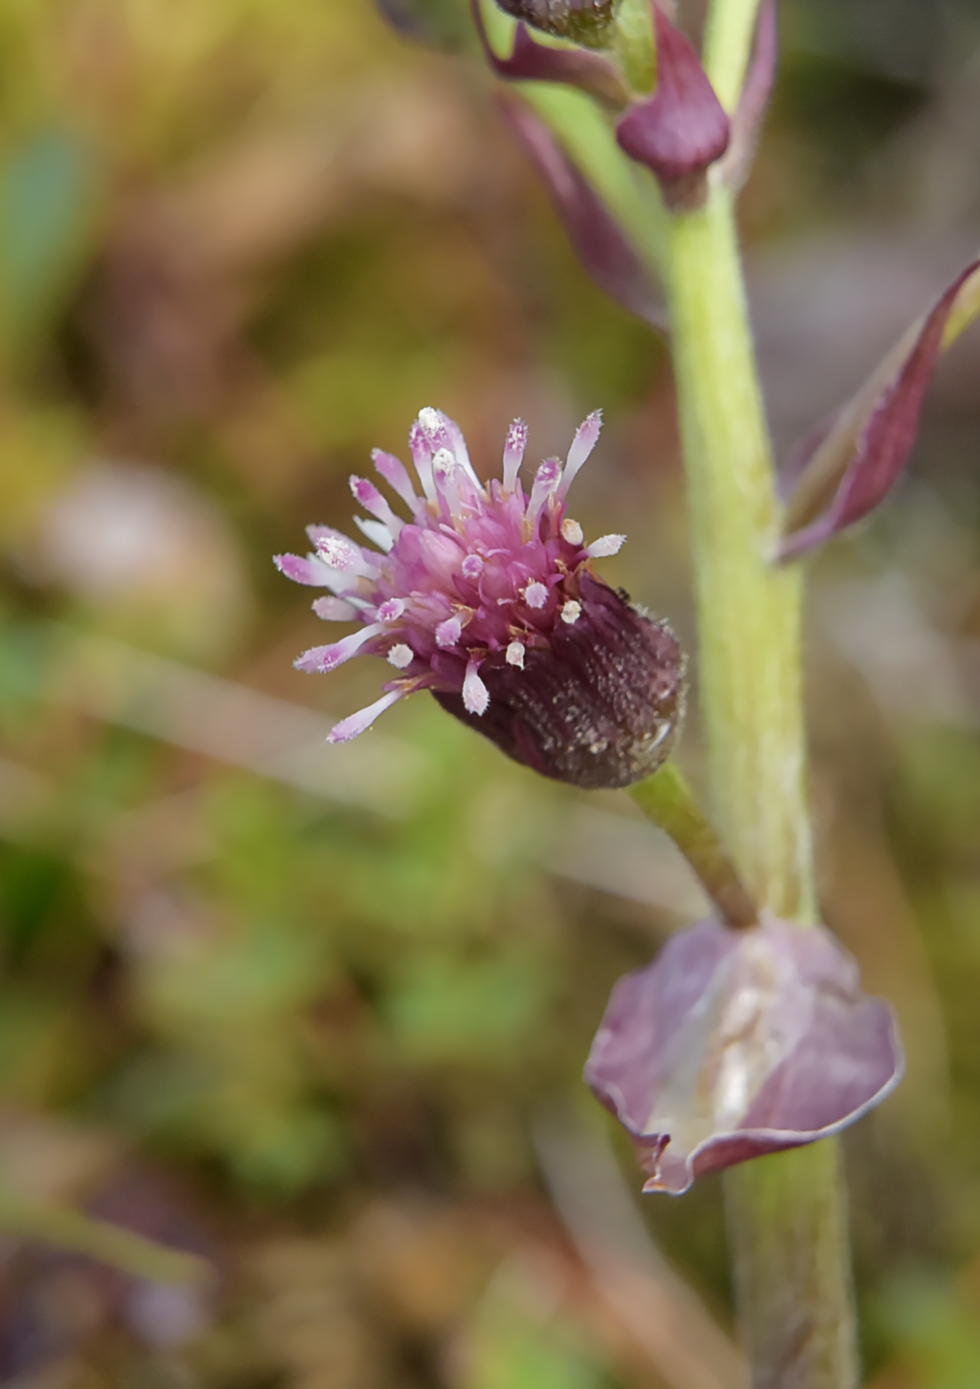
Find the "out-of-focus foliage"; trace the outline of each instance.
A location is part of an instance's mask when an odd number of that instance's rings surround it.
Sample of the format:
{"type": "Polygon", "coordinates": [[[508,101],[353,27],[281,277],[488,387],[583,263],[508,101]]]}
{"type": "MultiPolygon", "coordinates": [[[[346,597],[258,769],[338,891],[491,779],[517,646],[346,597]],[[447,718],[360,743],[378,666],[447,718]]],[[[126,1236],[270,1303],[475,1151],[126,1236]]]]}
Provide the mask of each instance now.
{"type": "MultiPolygon", "coordinates": [[[[535,456],[559,450],[585,411],[603,405],[607,429],[576,504],[589,533],[629,529],[630,544],[605,573],[692,634],[671,387],[663,347],[587,283],[492,107],[489,81],[467,49],[463,0],[418,10],[460,53],[430,53],[393,33],[366,0],[23,0],[0,11],[0,1224],[0,1379],[22,1385],[286,1386],[290,1389],[585,1389],[736,1382],[734,1354],[657,1259],[606,1166],[588,1167],[591,1110],[578,1075],[612,982],[696,907],[674,860],[616,797],[573,798],[512,766],[420,695],[348,750],[322,747],[327,720],[372,699],[380,677],[367,661],[317,681],[293,672],[291,658],[319,635],[302,593],[274,573],[270,554],[298,546],[306,521],[348,525],[348,479],[376,444],[397,452],[419,407],[435,403],[459,419],[487,471],[513,414],[527,417],[535,456]],[[564,1196],[553,1145],[534,1146],[543,1117],[572,1104],[562,1160],[586,1171],[588,1200],[564,1196]],[[119,1227],[203,1258],[213,1277],[168,1284],[151,1244],[112,1245],[119,1227]],[[612,1244],[598,1254],[581,1227],[590,1210],[612,1244]]],[[[849,1143],[869,1382],[879,1389],[936,1389],[977,1383],[980,1234],[980,685],[979,355],[975,333],[944,365],[911,479],[881,518],[818,562],[811,608],[814,780],[828,920],[860,958],[867,987],[896,1001],[910,1050],[907,1084],[849,1143]]],[[[786,0],[784,72],[744,210],[759,338],[777,438],[792,439],[842,397],[976,244],[980,201],[980,36],[971,4],[786,0]]],[[[709,1181],[681,1201],[645,1204],[646,1224],[724,1324],[728,1291],[717,1185],[709,1181]]],[[[697,728],[682,753],[697,776],[697,728]]]]}

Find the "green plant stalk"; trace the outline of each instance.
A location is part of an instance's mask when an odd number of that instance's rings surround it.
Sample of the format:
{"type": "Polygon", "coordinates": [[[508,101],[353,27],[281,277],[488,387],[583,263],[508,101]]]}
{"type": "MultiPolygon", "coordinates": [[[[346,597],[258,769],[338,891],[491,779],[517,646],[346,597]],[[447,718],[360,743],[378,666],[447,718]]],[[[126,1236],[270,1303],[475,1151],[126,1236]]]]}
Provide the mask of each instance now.
{"type": "MultiPolygon", "coordinates": [[[[687,477],[699,616],[700,701],[705,723],[713,815],[742,879],[760,905],[799,921],[814,919],[810,831],[805,796],[800,628],[802,575],[797,567],[777,568],[770,563],[779,511],[769,441],[747,313],[732,196],[722,185],[714,185],[703,209],[674,216],[670,232],[670,291],[674,338],[674,364],[687,477]]],[[[726,1192],[741,1331],[752,1368],[754,1389],[853,1389],[857,1375],[849,1256],[837,1144],[826,1140],[813,1147],[749,1162],[726,1173],[726,1192]]]]}
{"type": "Polygon", "coordinates": [[[624,72],[634,92],[641,94],[652,92],[656,84],[656,43],[652,7],[648,0],[621,0],[617,15],[613,39],[613,47],[623,66],[624,72]]]}
{"type": "Polygon", "coordinates": [[[703,49],[703,63],[722,106],[729,112],[734,111],[742,91],[749,62],[761,0],[717,0],[711,5],[706,24],[703,49]]]}
{"type": "Polygon", "coordinates": [[[708,820],[674,760],[670,760],[655,773],[630,789],[630,795],[647,816],[670,836],[686,858],[727,924],[736,929],[752,926],[758,921],[758,909],[743,884],[715,829],[708,820]]]}

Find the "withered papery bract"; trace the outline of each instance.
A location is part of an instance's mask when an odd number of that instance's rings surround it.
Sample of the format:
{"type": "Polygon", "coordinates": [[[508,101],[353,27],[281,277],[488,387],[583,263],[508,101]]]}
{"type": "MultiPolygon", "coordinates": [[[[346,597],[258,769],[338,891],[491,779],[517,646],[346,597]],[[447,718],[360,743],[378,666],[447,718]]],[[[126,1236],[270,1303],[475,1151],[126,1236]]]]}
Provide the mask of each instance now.
{"type": "Polygon", "coordinates": [[[290,579],[332,591],[313,605],[319,617],[363,624],[354,634],[302,654],[296,667],[311,673],[329,672],[356,654],[382,655],[397,672],[380,700],[334,726],[330,740],[343,743],[364,731],[386,709],[407,694],[429,688],[449,711],[470,723],[510,756],[544,774],[586,788],[626,786],[650,774],[667,758],[684,713],[684,658],[669,626],[643,614],[596,576],[591,561],[617,553],[626,537],[610,534],[586,545],[581,525],[566,514],[567,491],[598,440],[602,417],[593,412],[576,432],[564,466],[554,457],[540,464],[528,494],[519,479],[528,430],[519,419],[509,429],[503,457],[503,477],[484,485],[473,470],[460,427],[440,411],[424,409],[410,432],[410,447],[422,495],[397,457],[375,450],[375,467],[412,515],[404,521],[369,480],[353,476],[351,490],[372,519],[355,518],[360,529],[377,548],[360,544],[325,526],[307,529],[317,551],[307,556],[277,555],[276,564],[290,579]]]}
{"type": "Polygon", "coordinates": [[[857,965],[828,931],[767,917],[756,927],[736,931],[708,919],[673,935],[652,965],[626,976],[617,983],[585,1068],[586,1083],[627,1129],[647,1179],[643,1190],[683,1194],[698,1176],[761,1155],[805,1144],[841,1131],[883,1100],[899,1083],[905,1067],[897,1023],[889,1004],[861,993],[857,965]]]}

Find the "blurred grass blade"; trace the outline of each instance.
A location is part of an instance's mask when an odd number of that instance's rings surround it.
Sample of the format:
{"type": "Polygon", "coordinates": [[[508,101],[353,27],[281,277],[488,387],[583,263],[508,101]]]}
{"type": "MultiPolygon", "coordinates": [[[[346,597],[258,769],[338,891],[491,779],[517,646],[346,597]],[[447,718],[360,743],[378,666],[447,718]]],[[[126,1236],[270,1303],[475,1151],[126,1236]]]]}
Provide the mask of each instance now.
{"type": "Polygon", "coordinates": [[[8,364],[15,364],[35,350],[70,291],[85,260],[92,234],[97,196],[96,163],[90,150],[72,133],[56,130],[38,135],[10,151],[0,166],[0,350],[8,364]]]}
{"type": "Polygon", "coordinates": [[[125,1228],[92,1218],[72,1208],[35,1202],[0,1187],[0,1232],[7,1236],[52,1244],[64,1250],[97,1260],[129,1275],[157,1282],[201,1286],[211,1279],[212,1270],[205,1260],[195,1255],[169,1248],[125,1228]]]}

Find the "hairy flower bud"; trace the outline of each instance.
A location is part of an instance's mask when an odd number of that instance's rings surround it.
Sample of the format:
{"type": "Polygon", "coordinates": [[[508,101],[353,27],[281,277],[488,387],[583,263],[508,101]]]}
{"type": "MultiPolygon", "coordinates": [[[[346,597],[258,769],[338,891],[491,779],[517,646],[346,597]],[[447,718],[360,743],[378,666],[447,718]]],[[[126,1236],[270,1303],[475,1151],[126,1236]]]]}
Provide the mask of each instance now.
{"type": "Polygon", "coordinates": [[[277,565],[290,579],[333,591],[313,604],[318,616],[333,621],[361,621],[362,628],[336,642],[305,652],[295,664],[305,672],[326,674],[356,654],[382,655],[397,674],[378,701],[334,726],[330,741],[343,742],[357,736],[398,699],[429,688],[444,707],[492,739],[506,754],[546,775],[589,789],[626,786],[649,775],[665,760],[677,736],[684,714],[684,658],[669,626],[644,614],[598,578],[591,562],[617,553],[626,537],[610,534],[586,545],[582,527],[565,512],[568,489],[595,446],[602,423],[597,411],[576,432],[564,466],[555,458],[541,463],[528,494],[519,479],[528,433],[522,421],[512,423],[503,453],[503,477],[484,486],[475,474],[459,427],[439,410],[423,409],[409,436],[421,497],[401,460],[376,450],[375,467],[413,516],[406,523],[371,481],[351,478],[353,495],[372,519],[356,523],[377,549],[360,545],[326,526],[309,527],[316,554],[277,556],[277,565]]]}
{"type": "Polygon", "coordinates": [[[484,666],[480,672],[490,694],[490,704],[481,719],[467,713],[460,695],[435,692],[440,705],[492,740],[506,754],[545,775],[587,789],[625,787],[652,774],[669,755],[684,717],[684,656],[668,624],[651,619],[629,604],[628,598],[585,572],[564,588],[578,597],[569,604],[579,611],[571,624],[560,618],[550,634],[548,649],[529,650],[521,670],[499,658],[484,666]]]}

